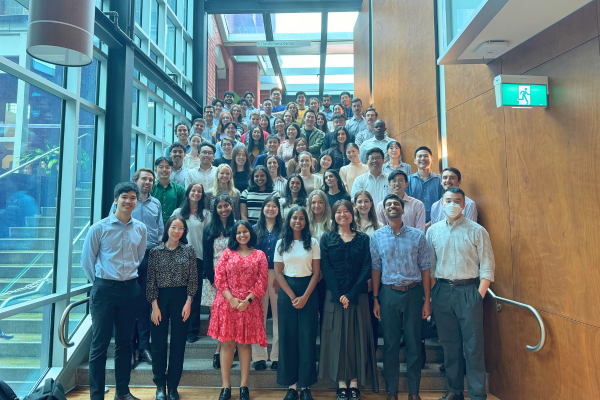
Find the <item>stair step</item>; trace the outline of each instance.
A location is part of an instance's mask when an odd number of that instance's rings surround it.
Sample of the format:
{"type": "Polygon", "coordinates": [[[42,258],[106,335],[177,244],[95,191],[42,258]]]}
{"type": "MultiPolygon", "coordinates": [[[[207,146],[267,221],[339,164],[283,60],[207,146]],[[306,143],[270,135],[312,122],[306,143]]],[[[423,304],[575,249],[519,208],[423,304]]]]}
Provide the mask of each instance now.
{"type": "MultiPolygon", "coordinates": [[[[77,217],[89,217],[91,214],[91,210],[89,206],[79,207],[76,206],[74,209],[74,215],[77,217]]],[[[57,207],[41,207],[41,215],[45,217],[55,217],[57,212],[57,207]]]]}
{"type": "MultiPolygon", "coordinates": [[[[4,247],[11,250],[54,250],[55,246],[55,242],[54,238],[7,238],[2,240],[4,247]]],[[[83,247],[84,240],[78,240],[73,246],[73,250],[81,250],[83,247]]]]}
{"type": "MultiPolygon", "coordinates": [[[[3,319],[1,323],[3,332],[14,334],[15,336],[14,340],[23,334],[40,334],[44,328],[43,327],[43,313],[23,313],[9,318],[3,319]]],[[[79,307],[71,312],[69,320],[75,322],[79,321],[83,317],[83,313],[79,312],[79,307]]],[[[9,344],[12,341],[2,341],[3,345],[9,344]]],[[[75,298],[71,301],[76,301],[85,297],[79,296],[76,300],[75,298]]]]}
{"type": "MultiPolygon", "coordinates": [[[[37,261],[38,264],[52,264],[54,260],[54,249],[51,250],[0,250],[0,259],[5,264],[27,265],[33,261],[39,253],[41,256],[37,261]]],[[[74,250],[72,253],[72,260],[73,264],[81,264],[81,250],[74,250]]]]}
{"type": "MultiPolygon", "coordinates": [[[[212,360],[193,360],[185,359],[180,386],[203,387],[221,387],[221,372],[212,368],[212,360]]],[[[428,363],[422,371],[420,390],[444,390],[447,384],[445,376],[438,371],[441,364],[428,363]]],[[[277,370],[270,370],[270,361],[266,371],[256,371],[252,368],[249,374],[249,388],[276,388],[281,387],[276,383],[277,370]]],[[[132,372],[130,386],[153,386],[151,366],[141,362],[132,372]]],[[[89,385],[89,367],[86,362],[77,369],[78,383],[81,385],[89,385]]],[[[240,385],[240,366],[238,361],[234,361],[231,377],[231,383],[234,387],[240,385]]],[[[110,359],[107,363],[106,385],[114,385],[114,360],[110,359]]],[[[400,363],[400,371],[399,390],[408,390],[406,376],[406,364],[400,363]]],[[[318,381],[314,388],[336,388],[338,383],[323,379],[318,381]]],[[[381,372],[383,367],[382,363],[378,363],[380,391],[385,389],[385,383],[381,372]]]]}
{"type": "MultiPolygon", "coordinates": [[[[43,238],[55,238],[55,227],[13,227],[9,229],[9,238],[28,238],[32,239],[43,238]]],[[[79,234],[85,225],[78,227],[74,227],[73,231],[74,237],[79,234]]]]}
{"type": "MultiPolygon", "coordinates": [[[[49,271],[53,268],[53,264],[41,264],[37,263],[29,267],[22,277],[23,278],[36,278],[38,279],[46,276],[49,271]]],[[[28,265],[18,264],[11,265],[5,264],[0,264],[0,279],[13,279],[25,269],[28,265]]],[[[83,278],[87,278],[81,266],[82,265],[74,264],[71,273],[72,278],[76,279],[83,278]]]]}
{"type": "MultiPolygon", "coordinates": [[[[15,283],[10,286],[9,292],[14,290],[19,289],[29,284],[33,283],[37,281],[42,278],[19,278],[15,283]]],[[[0,278],[0,292],[8,285],[13,281],[13,279],[7,278],[0,278]]],[[[77,286],[83,285],[87,283],[87,278],[72,278],[71,282],[77,286]]],[[[1,296],[6,297],[6,295],[0,295],[1,296]]],[[[46,271],[50,273],[50,270],[46,271]]]]}
{"type": "Polygon", "coordinates": [[[22,357],[16,358],[2,357],[0,364],[0,379],[7,381],[22,381],[24,378],[28,380],[37,379],[46,367],[41,367],[41,362],[39,357],[22,357]]]}
{"type": "MultiPolygon", "coordinates": [[[[40,217],[26,217],[26,220],[30,226],[36,226],[36,222],[39,227],[56,227],[56,217],[50,217],[42,216],[40,217]]],[[[90,216],[83,217],[74,217],[74,226],[81,227],[85,226],[90,220],[90,216]]]]}

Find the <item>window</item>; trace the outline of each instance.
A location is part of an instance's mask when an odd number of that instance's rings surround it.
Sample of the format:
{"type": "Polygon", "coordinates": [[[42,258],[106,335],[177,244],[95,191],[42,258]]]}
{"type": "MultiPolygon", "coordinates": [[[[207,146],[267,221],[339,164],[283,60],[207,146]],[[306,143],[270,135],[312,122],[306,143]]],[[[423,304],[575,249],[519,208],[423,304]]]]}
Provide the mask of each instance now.
{"type": "Polygon", "coordinates": [[[135,22],[141,27],[143,27],[142,22],[142,14],[143,0],[134,0],[135,2],[135,22]]]}
{"type": "Polygon", "coordinates": [[[155,106],[156,104],[154,100],[150,98],[148,98],[147,113],[147,123],[146,130],[150,133],[155,135],[156,108],[155,106]]]}
{"type": "Polygon", "coordinates": [[[151,0],[151,19],[150,36],[153,41],[157,44],[158,44],[158,26],[159,12],[159,8],[157,0],[151,0]]]}
{"type": "Polygon", "coordinates": [[[81,86],[80,91],[81,97],[90,102],[98,105],[98,91],[99,79],[100,63],[95,57],[91,64],[81,68],[81,86]]]}
{"type": "Polygon", "coordinates": [[[321,13],[282,13],[280,14],[273,14],[271,15],[274,40],[320,40],[321,32],[321,13]]]}
{"type": "Polygon", "coordinates": [[[176,29],[173,23],[170,18],[167,18],[167,50],[166,54],[169,59],[174,63],[176,63],[176,29]]]}
{"type": "Polygon", "coordinates": [[[131,137],[131,141],[130,162],[130,181],[133,177],[133,175],[136,169],[136,165],[137,143],[137,137],[135,133],[132,133],[131,137]]]}
{"type": "Polygon", "coordinates": [[[177,15],[177,0],[168,0],[168,4],[171,9],[175,15],[176,13],[177,15]]]}
{"type": "Polygon", "coordinates": [[[132,112],[132,124],[137,126],[139,123],[139,118],[138,120],[139,112],[139,91],[138,89],[134,87],[133,90],[132,103],[133,101],[132,112]]]}

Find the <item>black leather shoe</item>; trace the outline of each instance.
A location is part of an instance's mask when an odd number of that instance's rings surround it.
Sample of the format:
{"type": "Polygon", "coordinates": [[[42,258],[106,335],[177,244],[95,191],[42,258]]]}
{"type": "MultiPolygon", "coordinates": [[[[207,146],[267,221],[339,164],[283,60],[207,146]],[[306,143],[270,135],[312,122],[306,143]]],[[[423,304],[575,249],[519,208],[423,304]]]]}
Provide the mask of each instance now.
{"type": "Polygon", "coordinates": [[[291,389],[290,387],[287,392],[285,398],[284,396],[284,400],[298,400],[298,393],[296,389],[291,389]]]}
{"type": "Polygon", "coordinates": [[[313,398],[311,392],[309,388],[306,388],[302,390],[300,394],[300,400],[313,400],[313,398]]]}
{"type": "Polygon", "coordinates": [[[445,367],[443,363],[439,368],[439,372],[445,374],[446,370],[445,371],[445,367]]]}
{"type": "Polygon", "coordinates": [[[231,399],[231,389],[229,388],[223,388],[220,393],[218,400],[227,400],[231,399]]]}
{"type": "Polygon", "coordinates": [[[360,397],[360,392],[358,388],[351,388],[347,389],[348,394],[348,398],[351,400],[360,400],[361,396],[360,397]]]}
{"type": "Polygon", "coordinates": [[[463,394],[456,394],[451,392],[447,392],[443,397],[438,400],[465,400],[463,394]]]}
{"type": "Polygon", "coordinates": [[[131,369],[135,369],[138,363],[137,360],[137,353],[135,349],[132,352],[131,365],[131,369]]]}
{"type": "Polygon", "coordinates": [[[156,392],[156,400],[167,400],[166,388],[163,386],[158,386],[156,392]]]}
{"type": "Polygon", "coordinates": [[[265,361],[256,361],[254,365],[255,370],[258,371],[266,370],[267,366],[265,361]]]}
{"type": "Polygon", "coordinates": [[[400,348],[402,348],[406,346],[406,344],[404,335],[403,333],[400,339],[400,348]]]}
{"type": "Polygon", "coordinates": [[[219,369],[221,368],[220,361],[220,355],[219,353],[215,353],[213,357],[213,368],[215,369],[219,369]]]}
{"type": "Polygon", "coordinates": [[[277,370],[278,366],[278,361],[273,361],[271,365],[271,369],[273,370],[277,370]]]}
{"type": "Polygon", "coordinates": [[[122,395],[115,394],[114,400],[141,400],[137,398],[130,393],[126,393],[128,394],[122,395]]]}
{"type": "Polygon", "coordinates": [[[15,336],[11,334],[7,334],[0,331],[0,339],[9,340],[13,339],[14,337],[15,336]]]}
{"type": "Polygon", "coordinates": [[[347,400],[348,398],[348,389],[344,388],[338,388],[337,391],[337,400],[347,400]]]}
{"type": "Polygon", "coordinates": [[[235,360],[239,361],[238,350],[236,346],[234,354],[234,360],[235,360]]]}
{"type": "Polygon", "coordinates": [[[239,400],[248,400],[250,399],[248,387],[240,387],[240,393],[239,400]]]}
{"type": "Polygon", "coordinates": [[[178,393],[177,388],[173,388],[175,389],[169,389],[168,392],[168,399],[171,400],[179,400],[180,398],[179,394],[178,393]]]}
{"type": "Polygon", "coordinates": [[[188,335],[187,338],[186,342],[189,343],[194,343],[198,341],[199,340],[199,336],[197,335],[188,335]]]}
{"type": "Polygon", "coordinates": [[[423,369],[425,368],[426,360],[426,355],[425,340],[421,340],[421,352],[422,360],[421,369],[423,369]]]}
{"type": "Polygon", "coordinates": [[[152,357],[150,352],[146,349],[142,350],[141,349],[139,356],[139,361],[141,362],[145,362],[150,365],[152,365],[152,357]]]}

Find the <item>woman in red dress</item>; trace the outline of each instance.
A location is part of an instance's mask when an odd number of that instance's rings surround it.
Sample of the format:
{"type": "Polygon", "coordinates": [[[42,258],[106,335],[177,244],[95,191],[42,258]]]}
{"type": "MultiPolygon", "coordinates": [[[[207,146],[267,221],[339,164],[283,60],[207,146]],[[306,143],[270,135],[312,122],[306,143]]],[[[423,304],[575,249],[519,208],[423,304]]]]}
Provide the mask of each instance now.
{"type": "Polygon", "coordinates": [[[261,299],[265,294],[268,284],[268,264],[264,252],[254,249],[257,239],[256,235],[250,224],[243,219],[234,224],[228,244],[215,268],[215,285],[217,289],[217,294],[213,304],[208,335],[221,342],[221,362],[222,390],[218,400],[229,400],[231,396],[230,374],[236,345],[238,349],[241,371],[240,400],[249,400],[248,379],[251,361],[251,344],[258,344],[263,347],[267,347],[267,339],[263,322],[264,314],[261,299]]]}

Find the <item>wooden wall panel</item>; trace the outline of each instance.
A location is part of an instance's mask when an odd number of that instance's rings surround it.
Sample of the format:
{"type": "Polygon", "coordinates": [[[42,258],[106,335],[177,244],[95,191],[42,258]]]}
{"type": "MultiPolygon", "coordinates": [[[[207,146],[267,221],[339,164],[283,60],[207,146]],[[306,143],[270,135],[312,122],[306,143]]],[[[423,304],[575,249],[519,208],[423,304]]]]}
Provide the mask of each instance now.
{"type": "Polygon", "coordinates": [[[596,166],[600,156],[600,139],[598,133],[600,122],[600,59],[598,39],[594,39],[532,70],[530,74],[550,76],[551,99],[548,110],[528,110],[506,109],[506,126],[512,234],[514,255],[516,298],[540,309],[600,327],[600,309],[589,305],[600,304],[600,275],[596,267],[600,264],[600,248],[597,235],[600,230],[600,188],[596,166]]]}
{"type": "Polygon", "coordinates": [[[363,0],[360,11],[357,18],[354,28],[354,36],[355,38],[359,35],[366,29],[368,30],[370,21],[369,12],[369,0],[363,0]]]}
{"type": "Polygon", "coordinates": [[[387,0],[380,7],[378,11],[374,12],[373,19],[373,101],[380,117],[385,120],[390,134],[394,135],[401,132],[399,125],[400,96],[398,95],[399,87],[399,67],[400,61],[397,49],[399,40],[398,29],[398,3],[394,0],[387,0]]]}
{"type": "Polygon", "coordinates": [[[539,34],[502,56],[502,74],[521,74],[590,40],[599,35],[598,25],[597,2],[593,1],[539,34]]]}
{"type": "Polygon", "coordinates": [[[458,65],[449,65],[445,66],[446,101],[446,109],[449,110],[489,90],[493,89],[493,78],[501,73],[501,59],[499,58],[487,65],[472,64],[458,65]]]}
{"type": "Polygon", "coordinates": [[[513,294],[512,285],[513,275],[512,268],[508,197],[507,186],[506,155],[503,111],[496,108],[494,91],[489,91],[480,96],[448,111],[446,115],[447,129],[448,165],[460,169],[462,177],[461,186],[467,195],[476,202],[478,213],[478,222],[488,230],[492,241],[496,264],[495,282],[492,287],[498,294],[512,299],[513,294]]]}
{"type": "Polygon", "coordinates": [[[433,160],[435,160],[432,164],[432,171],[439,173],[439,161],[441,157],[438,150],[438,125],[437,116],[428,121],[400,134],[391,134],[391,136],[400,142],[402,147],[402,155],[403,161],[411,165],[413,172],[417,172],[417,167],[414,162],[414,153],[417,148],[421,146],[428,146],[432,151],[433,160]]]}
{"type": "Polygon", "coordinates": [[[370,73],[369,50],[369,26],[360,33],[354,32],[354,96],[362,99],[365,110],[371,103],[370,73]]]}

